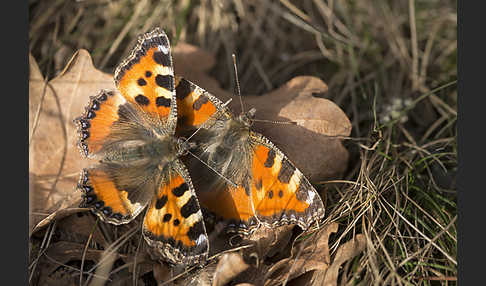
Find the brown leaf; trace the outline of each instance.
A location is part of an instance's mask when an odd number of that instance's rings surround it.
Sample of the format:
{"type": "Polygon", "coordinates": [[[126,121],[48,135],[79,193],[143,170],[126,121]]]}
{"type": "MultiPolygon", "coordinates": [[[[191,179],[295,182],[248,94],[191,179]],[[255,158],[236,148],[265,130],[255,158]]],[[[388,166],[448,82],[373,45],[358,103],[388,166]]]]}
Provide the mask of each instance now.
{"type": "Polygon", "coordinates": [[[335,256],[331,265],[328,269],[323,280],[322,285],[337,285],[337,281],[340,267],[345,262],[353,258],[364,250],[366,246],[366,240],[363,234],[357,234],[353,239],[340,246],[335,256]]]}
{"type": "Polygon", "coordinates": [[[227,253],[221,256],[214,273],[214,278],[212,286],[223,286],[236,276],[247,269],[249,265],[245,263],[241,255],[232,251],[231,253],[227,253]]]}
{"type": "Polygon", "coordinates": [[[156,281],[161,282],[163,282],[170,279],[171,277],[171,273],[170,269],[166,264],[158,263],[153,263],[153,275],[156,281]]]}
{"type": "Polygon", "coordinates": [[[294,225],[285,225],[277,227],[261,227],[258,229],[248,237],[244,239],[242,243],[243,245],[250,244],[251,241],[255,244],[253,248],[244,249],[243,251],[248,254],[257,254],[257,258],[262,261],[268,256],[274,256],[278,252],[284,252],[286,249],[292,235],[292,230],[294,227],[294,225]]]}
{"type": "Polygon", "coordinates": [[[85,208],[66,208],[64,209],[60,209],[52,213],[48,216],[41,220],[32,230],[32,234],[42,229],[51,223],[56,220],[60,220],[66,217],[76,213],[85,212],[89,210],[85,208]]]}
{"type": "MultiPolygon", "coordinates": [[[[60,266],[65,265],[72,260],[81,260],[83,256],[83,252],[85,251],[85,245],[78,243],[66,242],[58,242],[50,245],[42,259],[39,266],[40,270],[39,285],[51,285],[44,282],[49,281],[49,277],[53,276],[60,266]]],[[[103,251],[101,250],[87,249],[85,256],[85,260],[90,260],[95,262],[99,261],[102,255],[103,251]]],[[[90,269],[84,269],[85,272],[90,269]]],[[[79,275],[77,280],[79,282],[79,275]]]]}
{"type": "Polygon", "coordinates": [[[97,218],[90,214],[86,212],[79,215],[72,215],[68,216],[60,221],[58,225],[58,228],[71,236],[78,238],[80,242],[84,242],[88,241],[89,236],[92,236],[92,241],[93,241],[105,247],[108,247],[109,243],[105,238],[105,237],[96,223],[97,218]]]}
{"type": "Polygon", "coordinates": [[[293,248],[292,251],[291,256],[278,262],[271,267],[266,275],[265,285],[278,285],[286,280],[290,280],[312,270],[325,270],[329,267],[330,261],[329,249],[328,242],[330,234],[336,232],[338,228],[338,223],[333,223],[323,227],[319,232],[318,232],[302,241],[298,246],[293,248]]]}
{"type": "Polygon", "coordinates": [[[76,128],[72,120],[81,115],[90,97],[94,95],[101,89],[115,89],[112,75],[101,72],[94,67],[89,53],[85,50],[79,50],[71,59],[61,74],[45,85],[34,59],[30,55],[29,102],[29,141],[29,169],[32,174],[32,179],[30,192],[31,208],[31,227],[35,227],[39,221],[58,210],[71,206],[78,206],[80,199],[80,193],[75,188],[81,168],[87,165],[86,161],[82,160],[76,145],[77,141],[76,128]]]}

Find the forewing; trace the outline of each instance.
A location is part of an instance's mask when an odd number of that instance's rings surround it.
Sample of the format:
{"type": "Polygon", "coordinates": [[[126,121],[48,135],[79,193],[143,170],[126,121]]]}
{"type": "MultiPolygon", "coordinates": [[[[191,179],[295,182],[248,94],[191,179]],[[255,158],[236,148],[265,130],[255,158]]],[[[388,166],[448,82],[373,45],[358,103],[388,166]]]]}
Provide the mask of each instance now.
{"type": "Polygon", "coordinates": [[[138,43],[132,50],[129,56],[119,65],[115,71],[115,82],[117,87],[123,96],[130,102],[138,104],[144,111],[153,116],[157,116],[164,124],[171,135],[175,132],[177,113],[175,94],[175,80],[169,41],[167,35],[161,30],[157,28],[151,32],[144,34],[138,39],[138,43]]]}

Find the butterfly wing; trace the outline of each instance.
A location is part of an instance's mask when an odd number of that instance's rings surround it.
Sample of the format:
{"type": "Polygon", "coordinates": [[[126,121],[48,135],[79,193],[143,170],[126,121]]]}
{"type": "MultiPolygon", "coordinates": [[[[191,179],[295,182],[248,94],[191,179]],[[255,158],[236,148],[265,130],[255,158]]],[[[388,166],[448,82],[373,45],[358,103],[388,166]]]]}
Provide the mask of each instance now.
{"type": "Polygon", "coordinates": [[[306,178],[274,144],[262,135],[252,131],[250,137],[253,152],[253,156],[251,166],[251,185],[253,202],[258,220],[267,225],[281,225],[294,223],[299,225],[303,230],[308,229],[311,224],[324,218],[324,205],[319,195],[315,189],[306,178]]]}
{"type": "Polygon", "coordinates": [[[178,134],[187,133],[187,131],[191,131],[207,122],[216,112],[227,112],[227,110],[219,99],[209,93],[195,84],[183,78],[176,77],[176,94],[178,110],[178,117],[177,132],[178,134]]]}
{"type": "Polygon", "coordinates": [[[260,134],[251,131],[249,133],[240,132],[238,124],[232,114],[220,100],[196,85],[185,79],[178,79],[176,88],[178,101],[180,125],[176,128],[180,132],[201,128],[193,137],[200,149],[197,154],[210,168],[204,166],[192,157],[188,166],[198,172],[199,176],[194,178],[201,205],[217,215],[228,221],[229,230],[245,233],[249,233],[261,222],[267,225],[277,225],[295,223],[306,230],[311,223],[324,218],[324,207],[322,201],[316,191],[303,175],[274,144],[260,134]]]}
{"type": "Polygon", "coordinates": [[[112,125],[119,121],[120,117],[118,113],[119,108],[126,103],[126,100],[118,94],[112,91],[103,90],[97,95],[90,98],[90,102],[86,108],[84,114],[80,117],[75,119],[78,129],[78,147],[83,156],[87,157],[99,152],[103,147],[109,137],[111,131],[112,125]]]}
{"type": "Polygon", "coordinates": [[[188,172],[182,162],[176,160],[171,168],[160,177],[156,196],[152,199],[145,216],[143,224],[143,234],[148,244],[156,249],[161,256],[174,263],[190,265],[199,263],[205,260],[207,257],[209,247],[208,240],[204,223],[198,200],[188,172]]]}
{"type": "Polygon", "coordinates": [[[140,105],[143,111],[156,116],[166,124],[165,129],[172,133],[175,132],[177,114],[175,92],[175,80],[169,41],[167,35],[161,30],[157,28],[150,32],[139,37],[137,45],[133,48],[129,56],[115,69],[115,84],[123,96],[130,102],[140,105]]]}
{"type": "Polygon", "coordinates": [[[99,164],[91,168],[83,169],[77,188],[83,192],[81,206],[89,208],[104,221],[117,225],[127,223],[133,220],[145,207],[153,196],[154,182],[152,178],[154,174],[155,169],[132,168],[128,167],[124,168],[110,164],[99,164]]]}

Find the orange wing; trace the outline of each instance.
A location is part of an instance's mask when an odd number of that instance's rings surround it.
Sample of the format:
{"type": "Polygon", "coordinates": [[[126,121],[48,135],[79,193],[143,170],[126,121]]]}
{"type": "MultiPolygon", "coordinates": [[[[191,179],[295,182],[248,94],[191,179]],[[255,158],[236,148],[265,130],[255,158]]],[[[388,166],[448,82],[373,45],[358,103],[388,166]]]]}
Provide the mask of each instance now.
{"type": "Polygon", "coordinates": [[[267,139],[258,133],[251,132],[251,138],[254,151],[251,170],[252,176],[252,196],[258,220],[268,225],[280,225],[292,223],[298,224],[301,228],[306,229],[314,222],[321,220],[324,216],[324,205],[318,193],[299,170],[290,162],[286,156],[267,139]]]}
{"type": "Polygon", "coordinates": [[[240,186],[233,187],[226,185],[225,187],[212,189],[209,191],[198,191],[198,197],[202,206],[227,222],[227,232],[236,232],[246,234],[250,232],[258,224],[248,191],[246,191],[244,187],[240,186]]]}
{"type": "Polygon", "coordinates": [[[110,134],[113,124],[119,120],[119,115],[118,110],[120,106],[126,103],[126,100],[120,95],[110,91],[103,90],[96,96],[91,98],[89,103],[83,115],[75,120],[77,124],[79,137],[78,146],[82,154],[85,156],[96,153],[102,149],[103,145],[107,140],[110,134]]]}
{"type": "MultiPolygon", "coordinates": [[[[83,170],[77,187],[83,192],[83,200],[80,207],[87,207],[92,209],[95,214],[99,216],[102,220],[116,225],[128,223],[134,219],[145,207],[148,203],[152,195],[149,183],[143,184],[141,180],[137,184],[129,185],[125,184],[117,179],[117,174],[102,166],[83,170]]],[[[121,177],[124,174],[120,173],[121,177]]]]}
{"type": "Polygon", "coordinates": [[[150,204],[144,219],[143,226],[143,234],[148,244],[158,250],[159,254],[163,257],[174,263],[189,264],[196,264],[204,261],[207,257],[209,245],[201,210],[191,181],[185,168],[180,161],[176,161],[174,169],[166,176],[162,179],[156,195],[150,204]]]}
{"type": "Polygon", "coordinates": [[[181,133],[188,130],[192,130],[198,127],[207,121],[218,109],[222,109],[222,105],[221,101],[210,94],[206,91],[184,78],[176,77],[176,94],[178,110],[178,115],[177,133],[181,133]]]}
{"type": "Polygon", "coordinates": [[[157,28],[150,32],[145,34],[140,37],[137,45],[133,48],[129,57],[120,64],[115,71],[115,82],[117,87],[125,98],[130,102],[138,104],[144,111],[150,114],[156,114],[163,122],[167,123],[169,131],[175,130],[176,118],[175,80],[169,41],[166,34],[157,28]]]}

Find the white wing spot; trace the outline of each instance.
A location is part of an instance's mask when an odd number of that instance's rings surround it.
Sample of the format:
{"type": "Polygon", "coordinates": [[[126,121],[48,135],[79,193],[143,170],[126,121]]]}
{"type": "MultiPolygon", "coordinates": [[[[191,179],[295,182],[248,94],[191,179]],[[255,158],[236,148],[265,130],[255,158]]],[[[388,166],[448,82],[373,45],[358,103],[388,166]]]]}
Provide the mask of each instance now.
{"type": "Polygon", "coordinates": [[[161,45],[159,45],[158,48],[158,50],[164,53],[164,54],[168,54],[169,52],[169,51],[168,47],[161,45]]]}
{"type": "Polygon", "coordinates": [[[313,191],[309,192],[308,191],[308,196],[306,200],[306,203],[310,204],[308,205],[312,204],[313,201],[315,196],[315,192],[311,192],[313,191]]]}
{"type": "Polygon", "coordinates": [[[206,241],[207,241],[207,239],[205,235],[204,234],[200,234],[198,238],[196,240],[196,245],[200,245],[206,241]]]}

